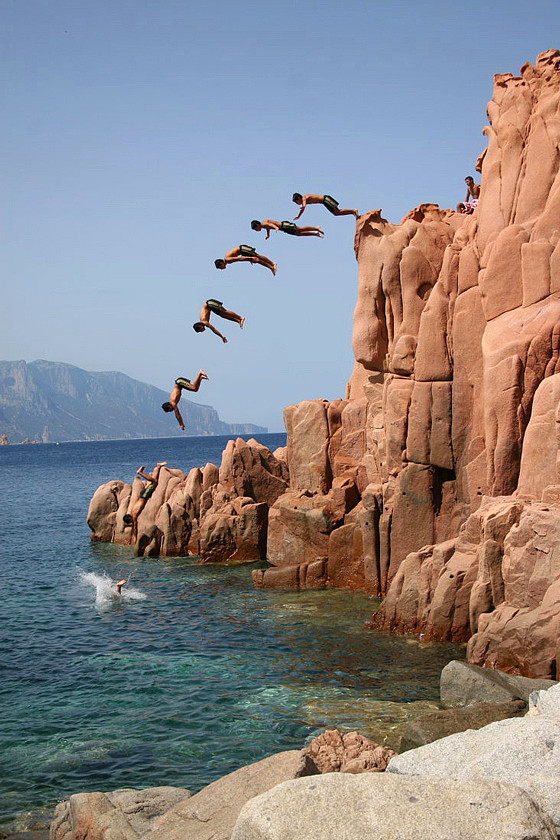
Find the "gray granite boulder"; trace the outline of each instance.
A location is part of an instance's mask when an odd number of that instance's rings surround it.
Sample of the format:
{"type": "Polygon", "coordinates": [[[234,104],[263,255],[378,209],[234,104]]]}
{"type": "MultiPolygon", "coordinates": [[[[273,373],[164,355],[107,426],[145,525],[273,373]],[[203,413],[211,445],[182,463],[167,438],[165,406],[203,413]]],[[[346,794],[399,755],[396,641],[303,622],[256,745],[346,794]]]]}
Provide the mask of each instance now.
{"type": "Polygon", "coordinates": [[[529,698],[529,714],[535,714],[556,715],[560,714],[560,683],[557,683],[551,688],[547,690],[534,691],[529,698]]]}
{"type": "Polygon", "coordinates": [[[384,773],[352,775],[334,773],[286,782],[251,800],[242,809],[230,840],[499,840],[556,840],[556,830],[548,815],[523,791],[511,785],[490,781],[400,777],[384,773]]]}
{"type": "Polygon", "coordinates": [[[530,692],[542,689],[546,690],[555,685],[555,681],[544,679],[534,679],[508,674],[504,672],[476,666],[455,660],[447,664],[441,672],[440,683],[440,701],[446,707],[459,707],[481,702],[507,703],[512,700],[521,699],[528,703],[530,692]]]}
{"type": "Polygon", "coordinates": [[[553,819],[556,825],[560,828],[560,718],[537,715],[498,721],[478,730],[459,733],[394,757],[389,763],[386,773],[413,776],[429,776],[497,780],[515,785],[527,791],[532,797],[553,819]]]}
{"type": "Polygon", "coordinates": [[[528,708],[523,700],[513,700],[508,703],[476,703],[472,705],[460,708],[450,708],[427,713],[416,718],[408,723],[401,737],[399,753],[401,753],[424,745],[456,733],[465,731],[469,729],[477,730],[493,722],[522,715],[528,708]]]}
{"type": "Polygon", "coordinates": [[[50,829],[50,840],[106,840],[134,840],[148,832],[154,820],[178,803],[190,797],[190,792],[186,789],[167,786],[161,786],[142,790],[132,789],[123,789],[106,793],[101,792],[79,793],[62,802],[57,806],[50,829]]]}
{"type": "Polygon", "coordinates": [[[282,782],[317,773],[317,769],[311,759],[302,752],[294,750],[278,753],[256,763],[246,766],[215,781],[187,800],[180,803],[155,822],[145,840],[154,840],[229,840],[235,823],[243,805],[248,801],[282,782]]]}

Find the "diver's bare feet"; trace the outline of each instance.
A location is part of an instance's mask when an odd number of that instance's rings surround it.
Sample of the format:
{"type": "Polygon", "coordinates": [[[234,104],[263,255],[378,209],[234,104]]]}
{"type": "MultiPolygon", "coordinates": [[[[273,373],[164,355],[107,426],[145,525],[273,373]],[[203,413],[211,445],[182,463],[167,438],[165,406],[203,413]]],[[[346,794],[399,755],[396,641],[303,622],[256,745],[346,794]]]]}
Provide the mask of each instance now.
{"type": "Polygon", "coordinates": [[[145,469],[145,465],[142,465],[142,467],[141,465],[137,471],[137,474],[144,471],[145,469]]]}
{"type": "Polygon", "coordinates": [[[242,317],[239,323],[241,329],[243,329],[243,326],[246,319],[244,318],[246,317],[242,317]]]}
{"type": "Polygon", "coordinates": [[[157,466],[161,467],[167,465],[168,462],[158,462],[157,466]]]}
{"type": "Polygon", "coordinates": [[[272,271],[273,275],[276,275],[277,271],[277,263],[273,263],[272,271]]]}
{"type": "Polygon", "coordinates": [[[323,229],[322,229],[318,227],[317,229],[318,233],[318,236],[322,238],[323,236],[324,238],[324,233],[323,229]]]}
{"type": "Polygon", "coordinates": [[[200,375],[202,379],[208,380],[209,378],[205,371],[202,369],[200,369],[199,374],[200,375]]]}

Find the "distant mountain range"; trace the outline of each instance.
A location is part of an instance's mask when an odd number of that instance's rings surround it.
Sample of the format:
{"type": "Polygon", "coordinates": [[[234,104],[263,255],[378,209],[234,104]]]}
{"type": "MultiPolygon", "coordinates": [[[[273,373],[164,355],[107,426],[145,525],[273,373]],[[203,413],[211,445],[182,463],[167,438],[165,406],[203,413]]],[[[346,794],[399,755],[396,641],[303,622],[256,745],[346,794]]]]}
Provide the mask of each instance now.
{"type": "Polygon", "coordinates": [[[214,408],[182,398],[180,406],[187,432],[180,431],[173,414],[164,414],[160,405],[169,398],[169,393],[118,372],[90,372],[69,364],[38,360],[30,363],[23,361],[0,361],[0,436],[5,435],[12,444],[26,440],[46,442],[182,436],[267,433],[267,428],[251,424],[229,424],[221,421],[214,408]]]}

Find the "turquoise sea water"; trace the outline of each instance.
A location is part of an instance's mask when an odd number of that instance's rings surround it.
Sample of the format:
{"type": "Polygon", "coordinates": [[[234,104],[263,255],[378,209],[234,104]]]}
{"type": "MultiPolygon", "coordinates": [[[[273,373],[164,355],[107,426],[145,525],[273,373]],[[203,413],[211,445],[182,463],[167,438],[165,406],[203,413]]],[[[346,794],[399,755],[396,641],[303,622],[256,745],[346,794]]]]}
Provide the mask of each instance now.
{"type": "MultiPolygon", "coordinates": [[[[427,645],[366,630],[363,626],[377,604],[361,594],[333,591],[295,593],[253,590],[249,567],[200,566],[191,558],[134,559],[131,548],[90,542],[85,518],[92,493],[102,483],[115,477],[130,481],[139,465],[164,460],[186,471],[209,461],[219,464],[226,437],[0,447],[0,472],[3,490],[0,514],[0,578],[2,613],[0,660],[0,824],[26,824],[22,814],[32,808],[48,808],[72,792],[170,784],[197,790],[217,777],[278,750],[296,748],[328,726],[354,729],[391,743],[391,731],[415,701],[436,701],[440,669],[451,659],[464,656],[460,647],[427,645]],[[126,599],[111,598],[114,580],[132,575],[126,599]]],[[[272,448],[285,443],[285,435],[262,435],[261,441],[272,448]]]]}

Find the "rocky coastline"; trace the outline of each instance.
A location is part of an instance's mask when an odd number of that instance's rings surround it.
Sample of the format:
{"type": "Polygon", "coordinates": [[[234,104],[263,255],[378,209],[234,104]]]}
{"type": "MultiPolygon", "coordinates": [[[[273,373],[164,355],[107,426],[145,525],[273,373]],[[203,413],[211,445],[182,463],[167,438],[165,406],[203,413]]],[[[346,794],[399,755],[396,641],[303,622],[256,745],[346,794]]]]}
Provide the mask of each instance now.
{"type": "MultiPolygon", "coordinates": [[[[485,130],[489,145],[476,162],[483,188],[476,212],[468,216],[427,202],[411,210],[399,224],[389,223],[378,209],[359,217],[355,242],[359,284],[353,334],[355,365],[344,400],[310,400],[285,408],[288,447],[273,453],[254,440],[229,442],[220,466],[209,464],[188,474],[168,469],[140,519],[136,553],[145,556],[194,554],[203,562],[269,562],[252,573],[255,586],[301,589],[331,586],[361,590],[384,600],[370,622],[374,628],[437,641],[466,641],[468,684],[452,703],[442,674],[442,712],[415,721],[385,772],[310,772],[309,754],[281,754],[245,769],[242,798],[233,773],[161,814],[142,835],[121,824],[121,836],[282,840],[295,837],[336,838],[556,838],[560,829],[559,752],[560,692],[556,684],[560,663],[560,330],[560,51],[548,49],[518,75],[496,74],[485,130]]],[[[112,481],[97,489],[87,518],[94,540],[127,543],[121,520],[138,497],[141,485],[112,481]]],[[[54,821],[51,840],[95,839],[97,829],[78,828],[79,801],[71,799],[54,821]]]]}
{"type": "Polygon", "coordinates": [[[101,840],[108,837],[189,840],[282,840],[299,836],[323,840],[343,836],[351,840],[396,837],[460,837],[555,838],[560,824],[558,737],[560,722],[560,684],[502,674],[455,661],[444,668],[441,677],[441,711],[424,715],[409,724],[402,737],[400,754],[359,734],[327,730],[302,749],[278,753],[226,775],[194,794],[183,788],[164,787],[75,794],[57,806],[50,830],[50,840],[101,840]]]}

